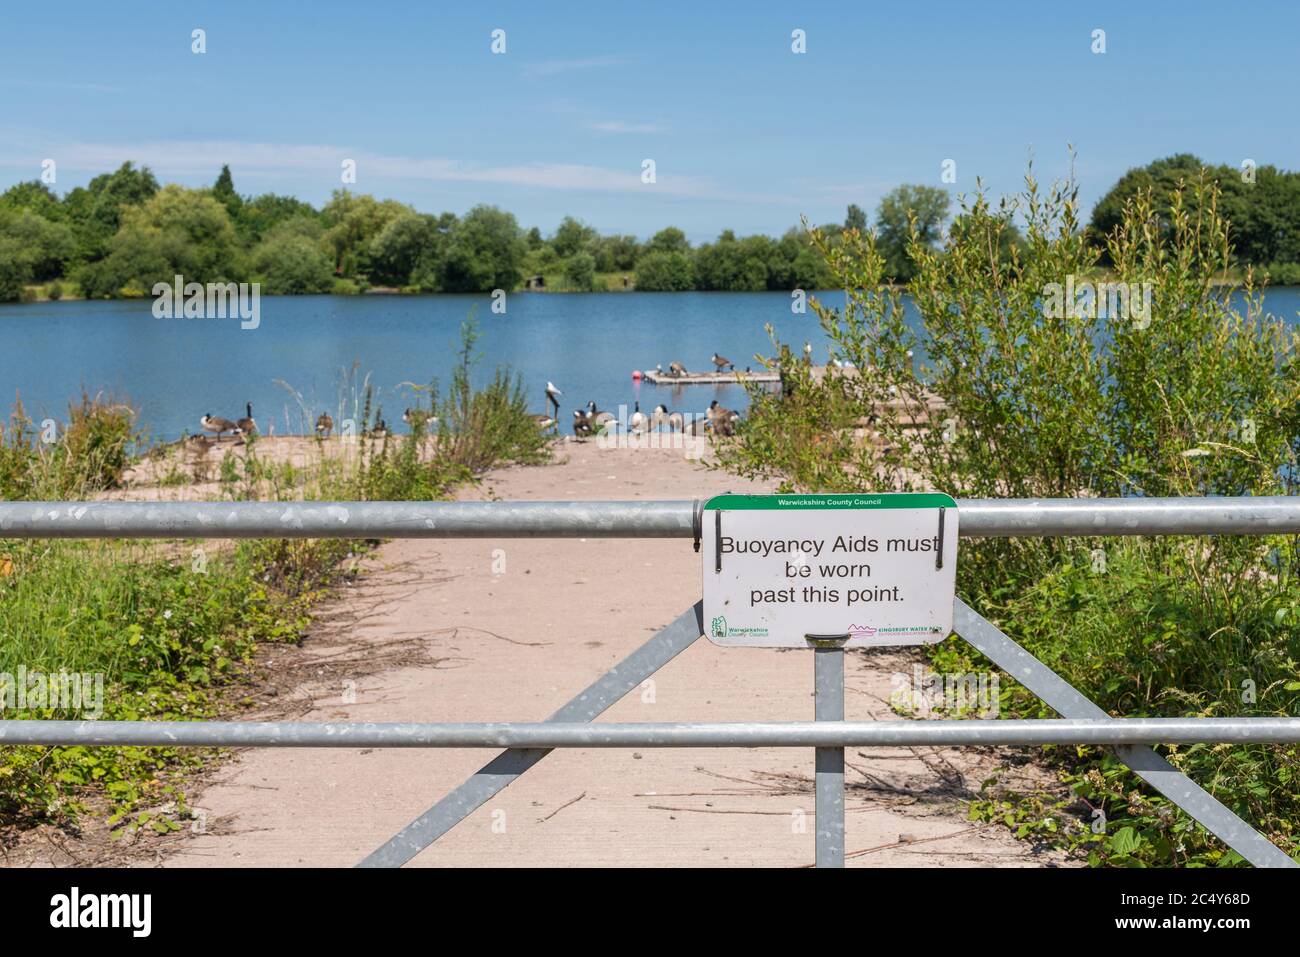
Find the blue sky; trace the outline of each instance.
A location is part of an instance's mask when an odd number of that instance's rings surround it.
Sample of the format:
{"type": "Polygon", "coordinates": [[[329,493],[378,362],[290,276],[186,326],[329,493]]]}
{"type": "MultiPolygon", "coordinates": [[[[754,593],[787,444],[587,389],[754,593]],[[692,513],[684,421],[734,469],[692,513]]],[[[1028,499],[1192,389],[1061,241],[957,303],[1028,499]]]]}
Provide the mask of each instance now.
{"type": "Polygon", "coordinates": [[[548,233],[568,213],[602,230],[646,235],[675,224],[699,242],[724,229],[778,234],[807,214],[814,222],[841,221],[849,201],[873,212],[882,194],[902,182],[939,185],[943,160],[956,161],[956,192],[973,190],[978,175],[995,195],[1018,189],[1031,151],[1041,179],[1065,175],[1072,143],[1085,205],[1093,203],[1126,169],[1178,151],[1238,166],[1244,158],[1295,170],[1300,149],[1295,47],[1300,6],[1288,3],[797,3],[359,3],[10,3],[0,17],[0,188],[39,175],[42,159],[55,159],[60,193],[129,158],[149,164],[162,180],[205,186],[228,161],[240,193],[286,192],[319,204],[339,185],[342,159],[357,160],[357,189],[438,212],[494,202],[548,233]],[[506,30],[506,54],[491,54],[491,31],[506,30]],[[206,30],[207,53],[191,53],[191,31],[206,30]],[[806,30],[806,54],[791,52],[791,31],[806,30]],[[641,183],[642,161],[655,160],[657,183],[641,183]],[[1091,52],[1094,29],[1105,30],[1106,53],[1091,52]]]}

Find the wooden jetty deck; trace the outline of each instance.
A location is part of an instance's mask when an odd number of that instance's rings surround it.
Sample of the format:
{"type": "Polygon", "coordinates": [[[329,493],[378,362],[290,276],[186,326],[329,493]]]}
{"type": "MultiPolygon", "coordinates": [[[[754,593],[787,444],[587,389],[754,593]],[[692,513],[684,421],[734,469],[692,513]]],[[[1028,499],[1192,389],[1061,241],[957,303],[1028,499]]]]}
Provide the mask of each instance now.
{"type": "Polygon", "coordinates": [[[766,383],[780,383],[779,374],[772,371],[690,372],[680,375],[674,375],[667,371],[647,370],[643,373],[644,381],[654,385],[701,385],[734,384],[743,382],[766,383]]]}

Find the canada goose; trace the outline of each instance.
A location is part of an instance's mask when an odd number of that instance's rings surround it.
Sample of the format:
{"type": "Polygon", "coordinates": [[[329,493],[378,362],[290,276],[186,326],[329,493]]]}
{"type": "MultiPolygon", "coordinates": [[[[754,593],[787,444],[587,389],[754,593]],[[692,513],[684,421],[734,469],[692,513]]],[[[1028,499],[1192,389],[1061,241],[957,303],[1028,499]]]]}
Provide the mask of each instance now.
{"type": "Polygon", "coordinates": [[[645,414],[640,411],[639,406],[639,401],[634,403],[634,411],[629,420],[629,426],[633,433],[639,435],[643,430],[647,428],[648,420],[645,414]]]}
{"type": "Polygon", "coordinates": [[[738,413],[719,405],[715,398],[710,405],[707,416],[715,434],[730,435],[734,434],[734,427],[740,417],[738,413]]]}
{"type": "Polygon", "coordinates": [[[382,439],[388,435],[388,428],[384,419],[380,418],[369,432],[369,436],[372,438],[382,439]]]}
{"type": "Polygon", "coordinates": [[[580,409],[576,409],[572,412],[574,417],[573,428],[575,436],[584,437],[591,435],[593,431],[589,416],[580,409]]]}
{"type": "Polygon", "coordinates": [[[330,415],[326,412],[320,415],[316,421],[315,430],[318,437],[328,438],[332,432],[334,423],[330,415]]]}
{"type": "Polygon", "coordinates": [[[203,430],[216,433],[216,438],[218,443],[223,433],[228,432],[235,433],[239,431],[239,427],[236,423],[221,417],[215,417],[208,413],[201,418],[200,423],[203,430]]]}
{"type": "Polygon", "coordinates": [[[605,411],[599,410],[593,399],[588,404],[588,411],[586,417],[590,425],[596,430],[606,427],[611,423],[617,423],[616,416],[612,413],[605,411]]]}
{"type": "Polygon", "coordinates": [[[682,414],[678,412],[671,412],[661,403],[655,409],[652,415],[651,429],[662,429],[665,425],[673,432],[683,431],[684,420],[682,414]]]}
{"type": "Polygon", "coordinates": [[[557,424],[557,420],[549,414],[535,414],[530,417],[540,430],[546,430],[553,427],[557,424]]]}
{"type": "Polygon", "coordinates": [[[413,426],[419,424],[426,426],[434,425],[439,421],[437,417],[430,412],[417,408],[413,409],[408,407],[403,411],[402,420],[405,424],[413,426]]]}
{"type": "Polygon", "coordinates": [[[246,417],[241,418],[236,422],[239,432],[246,435],[257,432],[257,426],[252,414],[251,402],[246,404],[246,417]]]}
{"type": "Polygon", "coordinates": [[[729,360],[715,353],[712,355],[712,361],[717,368],[717,372],[721,372],[725,369],[729,369],[734,370],[734,364],[729,360]]]}
{"type": "Polygon", "coordinates": [[[670,363],[669,370],[671,376],[680,377],[686,375],[686,368],[679,362],[673,361],[675,362],[670,363]]]}

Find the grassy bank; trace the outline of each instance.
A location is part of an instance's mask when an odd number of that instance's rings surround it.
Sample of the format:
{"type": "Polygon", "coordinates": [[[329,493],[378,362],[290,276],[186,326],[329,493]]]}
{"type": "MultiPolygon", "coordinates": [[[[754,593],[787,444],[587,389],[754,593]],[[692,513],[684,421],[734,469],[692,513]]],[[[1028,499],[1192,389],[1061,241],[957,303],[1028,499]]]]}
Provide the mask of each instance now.
{"type": "MultiPolygon", "coordinates": [[[[241,688],[256,680],[255,652],[267,643],[300,642],[310,621],[310,609],[340,579],[344,560],[369,547],[365,542],[282,540],[246,541],[0,541],[0,676],[77,674],[102,690],[76,701],[42,699],[35,693],[0,704],[5,718],[198,719],[241,708],[241,688]]],[[[503,370],[482,390],[470,387],[474,330],[467,326],[461,364],[442,398],[435,383],[423,391],[409,436],[357,439],[354,455],[328,455],[322,442],[310,462],[280,463],[251,438],[238,455],[224,458],[212,497],[230,500],[422,500],[443,498],[487,468],[503,462],[539,462],[547,456],[545,440],[528,414],[519,383],[503,370]]],[[[88,808],[107,805],[118,828],[176,829],[187,814],[182,785],[185,771],[211,759],[211,752],[157,748],[0,748],[0,830],[14,830],[42,822],[73,829],[88,808]]],[[[173,454],[175,450],[134,457],[128,451],[134,436],[129,406],[84,396],[48,443],[17,407],[0,439],[0,495],[9,500],[88,500],[115,488],[128,468],[173,454]]],[[[176,488],[187,480],[182,472],[158,468],[159,487],[176,488]]],[[[362,428],[372,427],[381,412],[361,395],[362,428]]]]}

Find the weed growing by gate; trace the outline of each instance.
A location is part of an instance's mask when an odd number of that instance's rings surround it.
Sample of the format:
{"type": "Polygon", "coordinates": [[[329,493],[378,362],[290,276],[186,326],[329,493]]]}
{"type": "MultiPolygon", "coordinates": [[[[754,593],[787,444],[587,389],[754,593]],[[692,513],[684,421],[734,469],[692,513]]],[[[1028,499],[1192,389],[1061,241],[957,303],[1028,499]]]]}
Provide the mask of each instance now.
{"type": "MultiPolygon", "coordinates": [[[[1218,211],[1216,189],[1204,180],[1183,185],[1162,222],[1149,194],[1134,198],[1108,242],[1113,271],[1103,275],[1081,229],[1075,183],[1041,188],[1029,172],[1023,194],[994,207],[982,194],[965,201],[940,250],[914,236],[909,251],[916,273],[908,290],[921,322],[907,322],[902,291],[885,283],[885,263],[874,236],[850,230],[835,244],[813,237],[846,292],[845,309],[814,302],[834,362],[820,377],[779,340],[768,363],[783,375],[780,395],[751,390],[751,415],[735,440],[719,447],[721,464],[739,473],[779,479],[787,490],[832,491],[935,489],[960,497],[1295,495],[1300,489],[1300,369],[1295,331],[1264,312],[1249,270],[1241,287],[1229,287],[1230,226],[1218,211]],[[1063,286],[1092,281],[1151,289],[1149,313],[1138,316],[1077,301],[1056,309],[1046,300],[1063,286]]],[[[1294,536],[963,541],[958,586],[962,596],[1112,714],[1130,716],[1297,715],[1300,686],[1300,544],[1294,536]]],[[[1096,864],[1229,864],[1240,860],[1097,749],[1051,749],[1074,796],[991,796],[972,811],[1076,848],[1096,864]],[[1093,833],[1099,809],[1106,825],[1093,833]]],[[[1170,748],[1170,760],[1291,853],[1300,852],[1300,750],[1293,746],[1218,746],[1170,748]]],[[[936,668],[947,673],[988,667],[967,645],[951,640],[932,649],[936,668]]],[[[1002,713],[1010,718],[1050,713],[1022,689],[1006,681],[1002,713]]]]}

